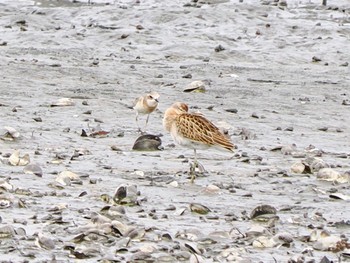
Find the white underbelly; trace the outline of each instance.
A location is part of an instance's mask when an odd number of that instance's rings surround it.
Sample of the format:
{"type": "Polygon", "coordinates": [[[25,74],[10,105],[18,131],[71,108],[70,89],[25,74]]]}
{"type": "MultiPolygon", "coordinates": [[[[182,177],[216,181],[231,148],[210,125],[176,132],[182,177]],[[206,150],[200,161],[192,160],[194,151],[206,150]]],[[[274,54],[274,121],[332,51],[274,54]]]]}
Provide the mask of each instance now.
{"type": "Polygon", "coordinates": [[[200,142],[199,142],[186,138],[181,135],[180,136],[177,132],[177,129],[173,126],[171,130],[171,133],[172,137],[177,144],[184,147],[192,149],[206,149],[210,147],[211,146],[204,143],[200,142]]]}

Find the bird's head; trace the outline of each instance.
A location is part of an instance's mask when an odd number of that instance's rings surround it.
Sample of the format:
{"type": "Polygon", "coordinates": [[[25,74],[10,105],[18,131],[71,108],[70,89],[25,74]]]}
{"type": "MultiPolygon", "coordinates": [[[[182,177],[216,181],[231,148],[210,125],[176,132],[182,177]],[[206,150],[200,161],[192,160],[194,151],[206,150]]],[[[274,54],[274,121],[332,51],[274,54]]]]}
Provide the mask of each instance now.
{"type": "Polygon", "coordinates": [[[188,109],[188,105],[182,102],[176,102],[170,107],[173,108],[178,114],[183,113],[187,113],[189,108],[188,109]]]}
{"type": "Polygon", "coordinates": [[[158,105],[159,101],[159,99],[160,95],[156,92],[151,92],[146,95],[147,104],[152,107],[156,107],[158,105]]]}

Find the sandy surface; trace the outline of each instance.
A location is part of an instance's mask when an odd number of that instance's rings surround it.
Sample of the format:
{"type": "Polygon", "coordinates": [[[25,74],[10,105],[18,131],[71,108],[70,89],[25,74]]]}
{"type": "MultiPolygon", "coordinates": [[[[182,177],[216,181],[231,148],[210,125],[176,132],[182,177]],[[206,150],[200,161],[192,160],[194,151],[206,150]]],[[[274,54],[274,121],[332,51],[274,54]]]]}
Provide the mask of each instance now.
{"type": "Polygon", "coordinates": [[[12,226],[16,231],[11,237],[0,239],[2,260],[41,262],[55,258],[62,262],[74,261],[74,250],[94,248],[95,252],[86,252],[92,262],[104,259],[126,261],[147,255],[150,261],[181,261],[181,251],[185,262],[196,258],[201,262],[282,262],[303,257],[306,262],[319,262],[324,255],[336,263],[341,254],[314,249],[314,243],[305,239],[315,229],[328,231],[331,236],[349,238],[349,201],[329,198],[332,192],[350,196],[349,183],[341,184],[318,180],[315,174],[292,173],[290,169],[293,164],[317,155],[336,171],[342,173],[349,170],[350,146],[350,64],[350,3],[345,0],[329,0],[330,7],[322,7],[317,0],[287,1],[288,6],[277,6],[253,0],[236,1],[204,1],[200,3],[181,1],[123,1],[88,4],[59,1],[0,1],[0,53],[1,127],[12,126],[22,135],[14,141],[1,141],[1,176],[14,187],[1,195],[11,200],[11,205],[0,210],[1,227],[12,226]],[[234,155],[212,150],[198,152],[200,161],[210,173],[208,177],[199,177],[192,186],[187,176],[192,151],[172,146],[173,140],[162,129],[162,112],[175,101],[184,101],[218,125],[226,127],[238,148],[234,155]],[[112,195],[121,184],[138,186],[140,206],[125,207],[126,214],[119,220],[138,231],[147,230],[141,240],[128,236],[109,235],[109,242],[97,238],[74,243],[73,238],[92,222],[90,217],[107,205],[100,198],[101,194],[112,195]],[[148,132],[162,135],[164,150],[157,152],[137,152],[130,150],[138,134],[134,113],[129,107],[135,98],[150,90],[155,90],[161,95],[159,109],[151,115],[148,132]],[[253,243],[259,235],[247,238],[250,228],[256,225],[249,217],[252,210],[263,203],[276,207],[279,220],[271,227],[264,226],[272,233],[259,236],[287,233],[294,239],[289,246],[276,245],[270,248],[257,248],[253,243]],[[21,154],[29,154],[31,162],[39,165],[43,171],[42,177],[23,173],[23,166],[10,166],[6,160],[17,148],[21,154]],[[82,184],[73,184],[57,188],[56,175],[66,169],[81,176],[82,184]],[[183,93],[184,88],[194,80],[205,80],[207,93],[183,93]],[[81,137],[81,132],[97,125],[110,134],[104,138],[81,137]],[[34,244],[37,232],[55,241],[55,248],[43,249],[34,244]],[[191,202],[207,206],[211,211],[206,216],[189,212],[191,202]],[[71,98],[76,105],[61,107],[49,107],[60,98],[71,98]],[[13,189],[28,189],[31,193],[23,196],[13,189]],[[293,144],[295,148],[270,151],[275,148],[293,144]],[[195,254],[186,245],[186,241],[198,247],[195,254]],[[208,192],[207,186],[219,186],[218,191],[208,192]],[[71,160],[75,150],[85,153],[71,160]],[[208,237],[217,242],[211,244],[202,240],[208,237]],[[126,247],[118,241],[131,240],[126,247]],[[60,215],[64,224],[53,220],[60,215]],[[112,151],[111,146],[119,147],[122,151],[112,151]],[[164,240],[164,234],[170,234],[171,240],[164,240]],[[51,209],[60,204],[63,209],[51,209]],[[124,247],[124,253],[115,252],[124,247]]]}

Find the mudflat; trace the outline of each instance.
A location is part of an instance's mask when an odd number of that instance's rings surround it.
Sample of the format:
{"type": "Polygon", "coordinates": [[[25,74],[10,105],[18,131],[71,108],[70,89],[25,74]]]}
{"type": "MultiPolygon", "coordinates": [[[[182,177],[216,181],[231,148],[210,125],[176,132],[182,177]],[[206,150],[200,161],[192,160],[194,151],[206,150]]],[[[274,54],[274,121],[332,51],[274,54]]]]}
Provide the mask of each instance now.
{"type": "Polygon", "coordinates": [[[45,261],[72,262],[78,259],[91,262],[311,262],[349,261],[350,201],[349,179],[350,153],[350,3],[345,0],[328,1],[328,6],[322,6],[320,0],[282,1],[154,1],[1,1],[0,6],[0,118],[2,131],[0,177],[1,195],[0,228],[1,258],[4,262],[45,261]],[[237,148],[234,154],[214,150],[198,151],[199,161],[207,171],[203,176],[198,176],[192,185],[189,181],[189,167],[194,152],[176,145],[162,127],[163,112],[175,101],[187,102],[191,111],[200,112],[219,127],[225,129],[237,148]],[[140,135],[131,106],[134,99],[149,91],[157,91],[160,95],[158,109],[150,115],[147,132],[159,136],[164,149],[159,151],[133,151],[133,144],[140,135]],[[202,81],[206,92],[183,92],[194,81],[202,81]]]}

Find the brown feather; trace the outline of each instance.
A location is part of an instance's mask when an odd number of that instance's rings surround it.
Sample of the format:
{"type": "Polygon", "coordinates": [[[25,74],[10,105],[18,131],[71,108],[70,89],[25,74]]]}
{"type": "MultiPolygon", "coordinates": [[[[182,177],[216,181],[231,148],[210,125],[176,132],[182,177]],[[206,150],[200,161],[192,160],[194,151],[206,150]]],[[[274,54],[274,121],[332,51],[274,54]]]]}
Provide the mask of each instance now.
{"type": "Polygon", "coordinates": [[[222,147],[230,151],[233,151],[234,146],[232,142],[226,137],[220,131],[216,126],[204,117],[198,114],[182,113],[177,116],[176,121],[176,126],[179,134],[188,139],[198,142],[202,142],[202,143],[214,146],[214,145],[222,147]]]}

